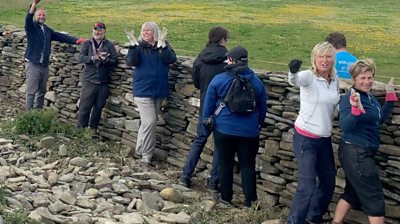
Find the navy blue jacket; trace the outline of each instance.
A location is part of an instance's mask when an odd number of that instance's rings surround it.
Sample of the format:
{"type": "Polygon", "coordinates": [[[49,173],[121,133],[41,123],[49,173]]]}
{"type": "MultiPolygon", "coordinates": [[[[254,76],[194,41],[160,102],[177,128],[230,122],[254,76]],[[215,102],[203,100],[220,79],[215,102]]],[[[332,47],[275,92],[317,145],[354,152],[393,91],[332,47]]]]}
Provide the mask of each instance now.
{"type": "Polygon", "coordinates": [[[138,46],[129,47],[128,53],[125,59],[127,66],[135,66],[133,74],[133,96],[138,97],[147,97],[155,99],[160,98],[165,98],[169,96],[168,81],[169,65],[173,63],[177,60],[175,53],[167,42],[167,46],[161,49],[156,47],[157,43],[153,46],[143,41],[141,41],[138,46]]]}
{"type": "Polygon", "coordinates": [[[25,58],[31,62],[35,64],[40,64],[41,55],[43,54],[43,66],[48,66],[51,49],[51,41],[54,40],[64,43],[75,44],[77,39],[78,38],[70,36],[55,31],[49,27],[44,24],[44,33],[38,22],[33,20],[34,14],[29,13],[26,15],[25,24],[25,28],[27,40],[27,48],[25,54],[25,58]]]}
{"type": "Polygon", "coordinates": [[[367,93],[359,91],[353,87],[356,91],[360,93],[361,102],[366,112],[367,113],[356,116],[351,113],[350,97],[351,91],[341,97],[339,104],[339,125],[342,131],[344,132],[342,136],[342,141],[346,141],[354,144],[358,144],[368,149],[375,151],[377,150],[380,144],[380,126],[389,116],[391,112],[395,102],[385,102],[382,108],[378,101],[375,97],[367,93]]]}
{"type": "MultiPolygon", "coordinates": [[[[219,132],[228,135],[247,137],[257,137],[259,134],[259,128],[264,125],[265,118],[267,109],[266,104],[267,98],[265,88],[262,81],[256,76],[252,70],[246,66],[246,69],[236,74],[246,79],[250,79],[257,97],[256,108],[257,106],[257,111],[249,114],[242,114],[232,113],[228,107],[224,107],[220,113],[215,119],[215,129],[219,132]]],[[[230,86],[235,76],[227,72],[224,72],[215,76],[210,83],[206,93],[204,104],[202,120],[212,115],[218,107],[220,102],[221,102],[227,93],[230,86]]]]}
{"type": "Polygon", "coordinates": [[[85,65],[83,73],[83,79],[89,81],[94,81],[98,82],[107,83],[111,81],[111,68],[117,64],[118,60],[115,47],[113,43],[106,39],[104,39],[101,47],[100,51],[109,53],[108,60],[105,62],[100,62],[94,63],[91,59],[93,55],[93,44],[94,39],[91,39],[84,42],[81,48],[79,59],[79,63],[84,63],[85,65]]]}
{"type": "Polygon", "coordinates": [[[227,59],[225,55],[227,53],[227,49],[222,45],[212,45],[208,46],[201,51],[198,56],[193,63],[192,74],[194,85],[197,89],[200,89],[200,115],[203,107],[205,94],[208,86],[212,79],[218,74],[224,72],[224,66],[227,64],[223,62],[227,59]]]}

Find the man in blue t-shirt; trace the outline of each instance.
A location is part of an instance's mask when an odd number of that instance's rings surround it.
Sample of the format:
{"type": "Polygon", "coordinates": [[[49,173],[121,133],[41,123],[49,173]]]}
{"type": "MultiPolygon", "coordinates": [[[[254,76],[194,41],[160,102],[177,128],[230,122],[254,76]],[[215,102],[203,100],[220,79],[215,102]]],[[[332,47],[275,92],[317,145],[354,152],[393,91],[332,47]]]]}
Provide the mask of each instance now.
{"type": "Polygon", "coordinates": [[[346,50],[347,45],[346,38],[343,33],[337,32],[332,32],[327,36],[325,40],[333,45],[336,51],[336,67],[338,78],[351,79],[351,77],[349,73],[349,68],[353,63],[357,61],[357,58],[346,50]]]}

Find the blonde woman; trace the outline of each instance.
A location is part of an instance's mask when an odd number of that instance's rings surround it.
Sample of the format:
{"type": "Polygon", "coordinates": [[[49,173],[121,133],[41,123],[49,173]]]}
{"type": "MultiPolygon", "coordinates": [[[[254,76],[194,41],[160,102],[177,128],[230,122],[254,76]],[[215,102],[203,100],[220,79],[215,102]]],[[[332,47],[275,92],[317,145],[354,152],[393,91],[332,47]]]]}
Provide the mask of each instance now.
{"type": "Polygon", "coordinates": [[[336,76],[335,63],[335,50],[333,46],[327,42],[317,43],[313,49],[311,55],[311,61],[312,67],[308,70],[298,72],[303,61],[296,59],[292,60],[289,64],[290,71],[288,75],[289,84],[300,87],[300,110],[299,115],[295,122],[294,128],[293,149],[297,161],[298,169],[298,175],[297,188],[288,218],[287,223],[294,224],[302,224],[306,222],[316,223],[320,223],[324,214],[327,209],[334,191],[335,185],[335,176],[336,172],[335,167],[331,140],[334,112],[339,100],[339,82],[336,76]]]}
{"type": "Polygon", "coordinates": [[[135,66],[133,74],[133,93],[134,99],[139,111],[141,122],[138,133],[134,157],[141,160],[144,164],[149,165],[155,150],[156,140],[156,134],[157,114],[160,110],[161,106],[161,101],[169,96],[168,81],[169,66],[176,61],[176,54],[172,48],[166,40],[167,33],[165,29],[160,30],[155,22],[147,22],[142,25],[141,32],[139,39],[137,41],[133,31],[127,32],[127,36],[130,43],[129,49],[125,61],[128,66],[135,66]]]}

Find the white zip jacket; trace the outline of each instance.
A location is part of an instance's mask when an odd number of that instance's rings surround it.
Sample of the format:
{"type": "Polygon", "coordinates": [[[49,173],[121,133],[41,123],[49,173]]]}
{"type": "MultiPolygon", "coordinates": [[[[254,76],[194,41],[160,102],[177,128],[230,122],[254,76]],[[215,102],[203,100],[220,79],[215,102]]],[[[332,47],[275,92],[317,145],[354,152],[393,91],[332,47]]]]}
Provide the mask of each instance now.
{"type": "Polygon", "coordinates": [[[300,111],[295,123],[296,126],[304,130],[321,137],[327,137],[331,136],[333,125],[333,121],[334,113],[340,98],[339,93],[339,81],[336,77],[330,80],[330,82],[314,73],[312,70],[307,70],[296,73],[288,73],[288,80],[290,84],[300,87],[300,111]]]}

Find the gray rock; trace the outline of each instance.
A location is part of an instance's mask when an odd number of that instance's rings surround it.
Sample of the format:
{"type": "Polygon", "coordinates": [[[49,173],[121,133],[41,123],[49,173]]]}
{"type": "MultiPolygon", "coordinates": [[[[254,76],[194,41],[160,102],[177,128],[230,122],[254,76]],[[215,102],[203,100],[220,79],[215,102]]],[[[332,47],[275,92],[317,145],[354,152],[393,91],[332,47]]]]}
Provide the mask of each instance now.
{"type": "Polygon", "coordinates": [[[49,148],[53,147],[56,143],[56,139],[55,138],[51,136],[46,136],[48,137],[45,137],[41,139],[39,144],[41,148],[49,148]]]}

